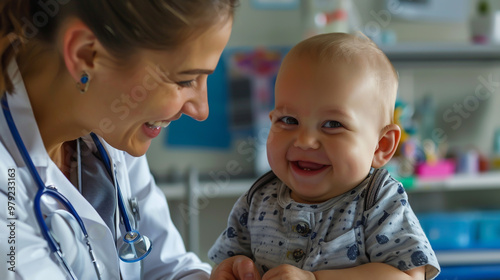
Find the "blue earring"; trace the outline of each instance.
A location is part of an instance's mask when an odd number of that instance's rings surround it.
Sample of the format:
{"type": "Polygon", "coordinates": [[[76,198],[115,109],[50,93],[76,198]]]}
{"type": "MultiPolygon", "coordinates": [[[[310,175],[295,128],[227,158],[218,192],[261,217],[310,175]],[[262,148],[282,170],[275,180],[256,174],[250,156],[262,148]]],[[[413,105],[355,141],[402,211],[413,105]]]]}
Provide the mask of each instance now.
{"type": "Polygon", "coordinates": [[[89,85],[89,75],[84,71],[81,76],[80,79],[80,81],[76,83],[77,88],[80,92],[82,94],[86,92],[87,92],[89,85]]]}

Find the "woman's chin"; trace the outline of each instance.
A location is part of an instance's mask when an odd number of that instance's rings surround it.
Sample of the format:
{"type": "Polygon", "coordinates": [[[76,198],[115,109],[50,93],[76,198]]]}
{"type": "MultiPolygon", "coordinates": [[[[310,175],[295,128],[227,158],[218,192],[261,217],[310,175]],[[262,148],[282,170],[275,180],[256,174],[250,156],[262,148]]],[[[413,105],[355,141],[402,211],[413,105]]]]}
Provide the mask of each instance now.
{"type": "Polygon", "coordinates": [[[148,144],[142,143],[142,145],[138,145],[133,147],[127,148],[125,151],[132,156],[137,157],[139,157],[145,155],[148,150],[150,146],[150,141],[148,144]]]}
{"type": "Polygon", "coordinates": [[[137,157],[143,156],[148,150],[151,144],[151,139],[144,140],[134,139],[134,140],[127,143],[124,143],[115,148],[126,152],[132,156],[137,157]]]}

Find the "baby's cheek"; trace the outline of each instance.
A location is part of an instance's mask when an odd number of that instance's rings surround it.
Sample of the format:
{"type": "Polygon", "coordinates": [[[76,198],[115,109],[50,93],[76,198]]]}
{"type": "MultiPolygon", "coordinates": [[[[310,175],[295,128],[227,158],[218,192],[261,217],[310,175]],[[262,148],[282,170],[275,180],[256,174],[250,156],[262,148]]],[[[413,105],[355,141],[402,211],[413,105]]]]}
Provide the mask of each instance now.
{"type": "Polygon", "coordinates": [[[286,161],[286,156],[287,150],[283,145],[279,145],[277,140],[276,142],[267,145],[267,157],[270,168],[272,169],[275,174],[283,180],[285,174],[287,169],[288,163],[287,159],[286,161]]]}
{"type": "Polygon", "coordinates": [[[350,178],[356,181],[360,181],[364,179],[367,175],[370,170],[373,157],[366,149],[356,148],[358,149],[346,149],[342,152],[346,153],[344,158],[347,160],[345,162],[350,178]]]}
{"type": "Polygon", "coordinates": [[[276,155],[276,150],[271,147],[268,146],[267,152],[267,156],[268,162],[271,168],[271,169],[275,170],[278,169],[279,165],[279,160],[278,162],[279,157],[280,156],[276,155]]]}
{"type": "Polygon", "coordinates": [[[272,168],[274,163],[275,165],[276,163],[280,156],[283,157],[286,155],[280,155],[282,152],[283,147],[279,143],[277,139],[276,134],[271,131],[267,139],[266,147],[267,157],[270,164],[272,168]]]}

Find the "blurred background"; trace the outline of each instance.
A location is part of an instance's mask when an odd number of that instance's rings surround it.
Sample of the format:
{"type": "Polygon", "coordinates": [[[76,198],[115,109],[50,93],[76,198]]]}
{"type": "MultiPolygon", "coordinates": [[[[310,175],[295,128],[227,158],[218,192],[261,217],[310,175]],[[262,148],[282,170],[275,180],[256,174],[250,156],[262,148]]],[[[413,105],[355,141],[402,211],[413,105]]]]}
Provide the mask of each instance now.
{"type": "Polygon", "coordinates": [[[207,121],[200,123],[185,117],[174,123],[155,140],[148,153],[148,159],[154,176],[167,197],[174,221],[184,238],[187,248],[195,252],[205,261],[209,261],[206,255],[209,248],[225,227],[228,214],[233,204],[251,185],[253,181],[268,170],[265,151],[269,112],[273,107],[274,80],[282,57],[295,44],[306,37],[325,32],[362,32],[377,43],[393,63],[399,74],[400,82],[395,117],[404,132],[396,157],[385,167],[405,185],[411,203],[436,252],[443,270],[438,279],[500,279],[500,1],[460,0],[242,0],[236,14],[232,36],[215,72],[208,80],[210,115],[207,121]]]}

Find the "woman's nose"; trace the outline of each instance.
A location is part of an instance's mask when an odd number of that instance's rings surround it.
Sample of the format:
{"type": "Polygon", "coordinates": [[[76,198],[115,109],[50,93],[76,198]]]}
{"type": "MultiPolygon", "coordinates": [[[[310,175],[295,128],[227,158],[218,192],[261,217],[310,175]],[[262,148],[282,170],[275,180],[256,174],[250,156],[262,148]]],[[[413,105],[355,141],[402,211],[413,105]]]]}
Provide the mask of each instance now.
{"type": "Polygon", "coordinates": [[[299,129],[298,133],[294,142],[294,147],[300,148],[304,150],[311,149],[318,149],[320,146],[316,133],[307,129],[299,129]]]}
{"type": "Polygon", "coordinates": [[[207,95],[207,91],[205,90],[195,97],[189,100],[184,104],[182,109],[182,113],[187,115],[198,121],[203,121],[207,119],[209,114],[209,109],[207,95]]]}

